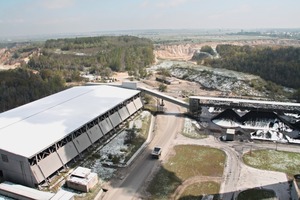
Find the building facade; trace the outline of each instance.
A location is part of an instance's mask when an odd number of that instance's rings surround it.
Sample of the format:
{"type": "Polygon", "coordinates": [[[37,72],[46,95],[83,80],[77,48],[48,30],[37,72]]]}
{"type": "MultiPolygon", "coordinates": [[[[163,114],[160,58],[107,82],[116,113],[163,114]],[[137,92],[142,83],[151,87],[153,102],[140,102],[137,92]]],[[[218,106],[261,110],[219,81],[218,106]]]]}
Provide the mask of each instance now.
{"type": "Polygon", "coordinates": [[[123,122],[142,108],[143,104],[140,95],[140,91],[111,86],[101,85],[99,86],[81,86],[72,88],[19,107],[0,114],[0,177],[5,180],[32,187],[36,187],[40,184],[45,182],[54,174],[59,170],[67,167],[67,164],[96,142],[104,138],[123,122]]]}

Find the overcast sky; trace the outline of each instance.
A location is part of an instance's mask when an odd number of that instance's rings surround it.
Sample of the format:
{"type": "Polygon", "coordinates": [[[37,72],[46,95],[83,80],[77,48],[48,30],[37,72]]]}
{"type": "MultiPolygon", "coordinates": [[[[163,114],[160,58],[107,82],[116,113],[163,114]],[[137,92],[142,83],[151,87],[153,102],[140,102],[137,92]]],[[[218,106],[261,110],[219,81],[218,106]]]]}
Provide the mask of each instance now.
{"type": "Polygon", "coordinates": [[[70,33],[79,33],[99,31],[129,30],[152,29],[185,29],[236,28],[241,29],[264,28],[300,28],[300,0],[0,0],[0,36],[36,35],[45,34],[70,33]]]}

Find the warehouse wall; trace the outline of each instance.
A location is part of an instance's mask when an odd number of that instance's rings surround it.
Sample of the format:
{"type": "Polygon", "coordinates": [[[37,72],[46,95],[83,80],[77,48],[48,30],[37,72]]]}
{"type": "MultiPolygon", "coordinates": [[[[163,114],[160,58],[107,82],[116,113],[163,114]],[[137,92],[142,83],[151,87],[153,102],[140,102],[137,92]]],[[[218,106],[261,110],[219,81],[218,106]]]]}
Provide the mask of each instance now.
{"type": "Polygon", "coordinates": [[[103,134],[99,126],[97,125],[95,125],[95,126],[87,130],[88,135],[90,139],[92,142],[93,143],[100,139],[102,136],[103,138],[103,134]]]}
{"type": "Polygon", "coordinates": [[[34,186],[35,182],[36,184],[37,182],[33,176],[32,178],[32,175],[29,163],[27,158],[7,152],[1,149],[0,150],[0,166],[1,174],[5,180],[9,180],[12,182],[14,182],[26,185],[34,186]]]}

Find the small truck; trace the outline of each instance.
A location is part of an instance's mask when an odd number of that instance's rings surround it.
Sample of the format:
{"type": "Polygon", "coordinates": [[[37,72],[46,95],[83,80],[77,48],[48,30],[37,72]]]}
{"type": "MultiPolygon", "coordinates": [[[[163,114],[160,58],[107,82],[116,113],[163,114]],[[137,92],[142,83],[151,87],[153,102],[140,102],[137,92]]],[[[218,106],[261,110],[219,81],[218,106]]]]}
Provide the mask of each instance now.
{"type": "Polygon", "coordinates": [[[160,159],[159,158],[160,156],[162,151],[161,147],[156,147],[158,146],[154,147],[154,148],[151,154],[152,158],[160,159]]]}

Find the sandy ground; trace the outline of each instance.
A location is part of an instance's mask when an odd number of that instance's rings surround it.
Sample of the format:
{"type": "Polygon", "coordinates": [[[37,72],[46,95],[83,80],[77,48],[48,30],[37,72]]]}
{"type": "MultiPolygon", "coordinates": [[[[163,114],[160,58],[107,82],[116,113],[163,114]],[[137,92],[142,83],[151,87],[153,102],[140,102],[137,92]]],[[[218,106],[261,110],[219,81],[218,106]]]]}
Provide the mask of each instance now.
{"type": "Polygon", "coordinates": [[[0,64],[0,70],[5,70],[14,69],[20,66],[19,64],[11,65],[6,65],[0,64]]]}
{"type": "Polygon", "coordinates": [[[278,172],[261,170],[253,168],[250,167],[243,164],[242,165],[241,172],[239,177],[237,190],[242,191],[249,188],[256,188],[256,187],[260,188],[269,189],[275,191],[278,198],[283,200],[285,199],[289,199],[290,196],[288,195],[289,185],[286,174],[278,172]]]}
{"type": "Polygon", "coordinates": [[[122,83],[124,81],[128,81],[130,77],[127,72],[117,72],[119,73],[114,73],[112,77],[112,78],[116,79],[116,83],[122,83]]]}

